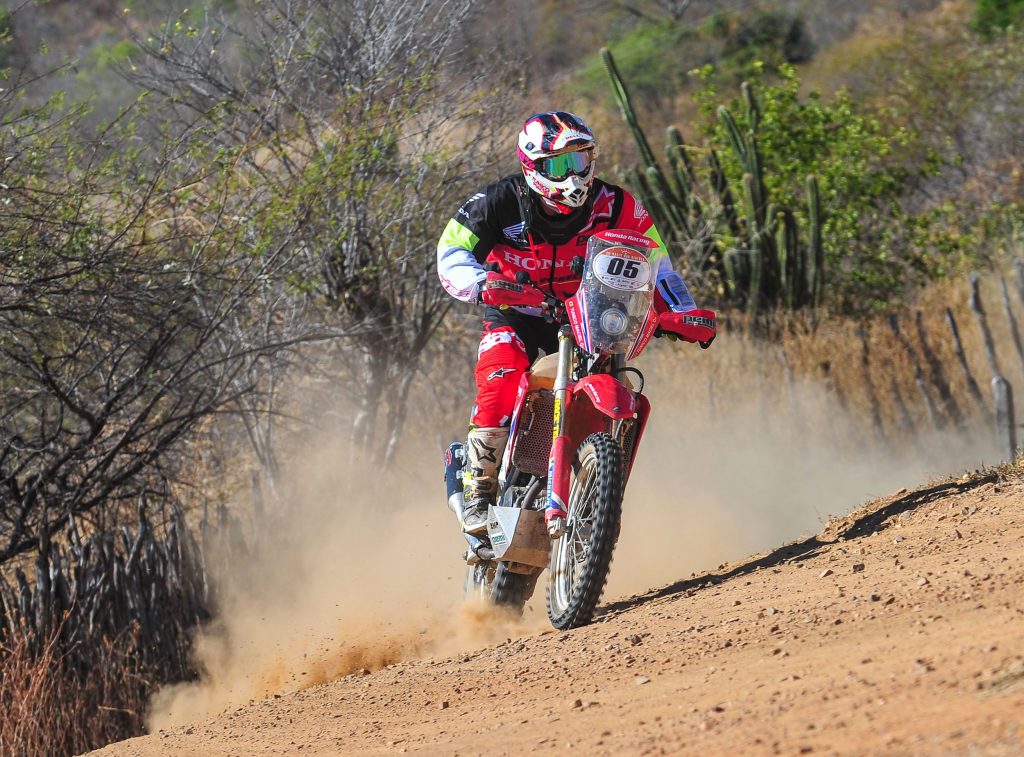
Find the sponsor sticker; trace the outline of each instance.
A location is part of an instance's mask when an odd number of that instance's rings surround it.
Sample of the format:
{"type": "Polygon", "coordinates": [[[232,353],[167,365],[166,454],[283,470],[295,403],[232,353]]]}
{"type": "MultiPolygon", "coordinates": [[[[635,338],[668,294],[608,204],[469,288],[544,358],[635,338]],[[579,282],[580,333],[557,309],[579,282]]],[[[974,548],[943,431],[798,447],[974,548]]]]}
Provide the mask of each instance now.
{"type": "Polygon", "coordinates": [[[692,324],[693,325],[702,326],[711,329],[715,329],[715,321],[714,319],[701,316],[692,316],[688,315],[684,317],[684,323],[688,325],[692,324]]]}

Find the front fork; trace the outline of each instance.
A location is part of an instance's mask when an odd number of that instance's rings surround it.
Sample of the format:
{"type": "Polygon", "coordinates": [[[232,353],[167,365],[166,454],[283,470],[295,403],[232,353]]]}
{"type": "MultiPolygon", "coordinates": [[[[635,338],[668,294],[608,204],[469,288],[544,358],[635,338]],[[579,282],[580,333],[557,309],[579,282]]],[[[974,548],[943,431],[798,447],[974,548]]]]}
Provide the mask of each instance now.
{"type": "Polygon", "coordinates": [[[570,479],[570,463],[573,453],[570,447],[570,439],[564,432],[569,381],[572,364],[573,343],[570,327],[564,324],[558,332],[558,365],[553,389],[554,399],[553,422],[553,438],[549,460],[547,501],[545,511],[545,519],[550,537],[556,539],[565,534],[567,529],[567,504],[570,479]]]}

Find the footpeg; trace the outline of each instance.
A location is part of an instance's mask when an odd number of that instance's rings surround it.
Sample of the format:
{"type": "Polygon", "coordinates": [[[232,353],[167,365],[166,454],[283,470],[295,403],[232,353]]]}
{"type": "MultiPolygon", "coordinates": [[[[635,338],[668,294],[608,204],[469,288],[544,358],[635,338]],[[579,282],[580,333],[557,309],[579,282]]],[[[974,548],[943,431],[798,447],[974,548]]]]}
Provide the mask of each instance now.
{"type": "Polygon", "coordinates": [[[469,549],[464,553],[463,557],[468,565],[473,565],[483,560],[490,560],[494,559],[494,553],[488,542],[474,535],[463,533],[464,537],[468,543],[469,549]]]}
{"type": "Polygon", "coordinates": [[[556,517],[551,519],[547,526],[548,532],[551,539],[559,539],[567,533],[568,533],[568,529],[566,519],[562,517],[556,517]]]}

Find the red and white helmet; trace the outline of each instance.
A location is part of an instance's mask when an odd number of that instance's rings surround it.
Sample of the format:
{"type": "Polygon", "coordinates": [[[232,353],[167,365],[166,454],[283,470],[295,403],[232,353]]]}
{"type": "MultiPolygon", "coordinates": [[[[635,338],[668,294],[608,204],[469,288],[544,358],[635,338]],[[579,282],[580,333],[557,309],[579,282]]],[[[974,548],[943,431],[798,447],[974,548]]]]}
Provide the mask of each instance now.
{"type": "Polygon", "coordinates": [[[584,205],[588,197],[594,176],[597,151],[595,139],[588,126],[576,115],[562,111],[551,111],[534,115],[525,122],[518,141],[518,154],[528,186],[546,200],[546,205],[556,211],[567,214],[584,205]]]}

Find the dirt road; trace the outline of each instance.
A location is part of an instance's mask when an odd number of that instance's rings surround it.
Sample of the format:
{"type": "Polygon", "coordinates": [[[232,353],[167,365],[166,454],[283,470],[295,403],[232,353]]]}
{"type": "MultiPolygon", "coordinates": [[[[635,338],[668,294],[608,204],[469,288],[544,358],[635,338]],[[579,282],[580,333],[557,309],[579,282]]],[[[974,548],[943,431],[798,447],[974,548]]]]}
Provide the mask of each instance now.
{"type": "Polygon", "coordinates": [[[423,754],[517,754],[575,751],[581,754],[1024,754],[1024,482],[987,475],[938,484],[875,502],[829,525],[817,536],[642,595],[605,603],[595,625],[568,633],[540,633],[447,659],[418,660],[258,702],[206,721],[110,746],[101,755],[423,754]]]}

